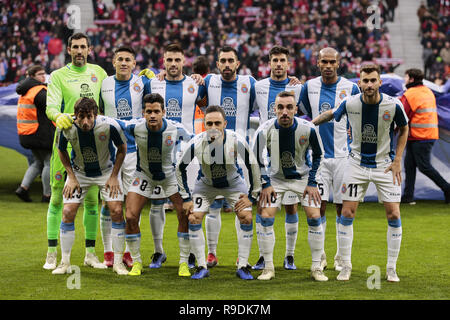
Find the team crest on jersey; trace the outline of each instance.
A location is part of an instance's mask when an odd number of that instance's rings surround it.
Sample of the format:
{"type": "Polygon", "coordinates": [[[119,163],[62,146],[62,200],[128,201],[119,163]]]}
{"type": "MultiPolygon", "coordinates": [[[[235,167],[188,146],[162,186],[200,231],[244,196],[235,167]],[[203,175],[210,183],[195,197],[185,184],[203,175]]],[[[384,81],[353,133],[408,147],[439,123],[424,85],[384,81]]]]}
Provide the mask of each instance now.
{"type": "Polygon", "coordinates": [[[374,126],[370,124],[365,124],[363,128],[362,135],[362,142],[365,143],[373,143],[373,144],[377,143],[377,134],[376,134],[374,126]]]}
{"type": "Polygon", "coordinates": [[[383,120],[385,121],[389,121],[391,118],[390,112],[389,111],[385,111],[382,117],[383,120]]]}
{"type": "Polygon", "coordinates": [[[138,186],[140,184],[140,180],[141,179],[137,178],[133,181],[132,185],[134,186],[138,186]]]}
{"type": "Polygon", "coordinates": [[[339,93],[339,97],[342,101],[347,95],[347,94],[345,90],[343,90],[339,93]]]}
{"type": "Polygon", "coordinates": [[[347,189],[345,182],[343,185],[342,183],[341,191],[344,195],[347,189]]]}
{"type": "Polygon", "coordinates": [[[331,106],[330,103],[327,102],[323,102],[320,107],[320,113],[322,113],[327,111],[333,108],[331,106]]]}
{"type": "Polygon", "coordinates": [[[172,140],[170,135],[165,139],[165,143],[167,146],[171,146],[173,144],[173,140],[172,140]]]}
{"type": "Polygon", "coordinates": [[[195,91],[194,86],[192,85],[190,85],[187,90],[189,93],[193,94],[195,91]]]}
{"type": "Polygon", "coordinates": [[[222,102],[222,108],[224,109],[226,116],[236,117],[236,108],[234,104],[233,99],[230,97],[225,97],[222,102]]]}
{"type": "Polygon", "coordinates": [[[62,175],[60,171],[57,171],[55,175],[55,179],[58,181],[62,180],[62,175]]]}
{"type": "Polygon", "coordinates": [[[105,132],[101,132],[99,135],[99,140],[101,141],[105,141],[107,137],[105,132]]]}
{"type": "Polygon", "coordinates": [[[141,88],[138,83],[134,83],[133,88],[136,92],[140,92],[141,88]]]}
{"type": "Polygon", "coordinates": [[[292,152],[284,151],[281,156],[281,166],[284,168],[290,168],[295,166],[294,160],[291,153],[292,152]]]}
{"type": "Polygon", "coordinates": [[[247,93],[248,91],[248,86],[247,88],[246,84],[242,84],[241,89],[241,90],[243,93],[247,93]]]}
{"type": "Polygon", "coordinates": [[[96,81],[97,83],[98,79],[95,74],[91,74],[91,81],[95,83],[96,81]]]}
{"type": "Polygon", "coordinates": [[[302,135],[299,139],[299,141],[300,145],[304,145],[307,141],[307,137],[302,135]]]}

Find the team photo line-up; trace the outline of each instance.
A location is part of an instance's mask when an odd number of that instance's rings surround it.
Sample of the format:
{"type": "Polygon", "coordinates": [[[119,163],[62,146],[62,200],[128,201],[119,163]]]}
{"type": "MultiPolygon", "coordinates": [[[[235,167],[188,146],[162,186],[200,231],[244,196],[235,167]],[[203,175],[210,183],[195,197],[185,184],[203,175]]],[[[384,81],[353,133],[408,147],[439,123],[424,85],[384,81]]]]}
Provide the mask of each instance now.
{"type": "Polygon", "coordinates": [[[253,280],[252,270],[262,270],[257,280],[269,280],[275,277],[273,255],[275,242],[274,221],[276,213],[283,204],[286,213],[285,224],[286,246],[283,267],[288,270],[296,270],[294,258],[298,229],[298,203],[303,207],[308,225],[307,239],[311,252],[311,277],[316,281],[328,281],[324,271],[327,266],[324,244],[326,225],[325,211],[331,195],[336,208],[336,235],[337,247],[333,268],[339,272],[338,281],[350,280],[352,267],[353,220],[370,182],[375,184],[387,218],[387,251],[386,280],[398,283],[396,267],[402,236],[400,213],[402,158],[408,136],[408,119],[401,101],[378,91],[381,84],[379,65],[371,64],[362,65],[358,85],[338,75],[340,54],[330,46],[319,51],[317,63],[321,75],[302,84],[296,77],[289,76],[289,49],[274,45],[269,53],[270,77],[259,81],[248,75],[238,75],[239,62],[236,50],[227,46],[220,48],[216,64],[220,74],[210,74],[207,59],[197,57],[191,77],[182,73],[185,59],[182,47],[175,43],[166,46],[164,52],[164,70],[156,75],[149,69],[133,75],[136,64],[134,49],[125,45],[115,50],[113,62],[116,74],[109,76],[99,65],[87,63],[90,47],[89,38],[81,32],[69,37],[67,50],[72,62],[51,73],[46,90],[46,115],[56,126],[50,165],[51,195],[47,215],[48,250],[44,268],[55,274],[71,273],[70,255],[75,239],[75,217],[82,203],[86,253],[83,265],[101,269],[111,268],[119,275],[139,276],[144,270],[140,249],[141,240],[140,223],[141,211],[150,199],[151,205],[149,216],[154,248],[149,268],[160,268],[167,258],[163,246],[164,227],[166,219],[164,205],[169,200],[178,218],[179,276],[203,280],[218,263],[216,252],[221,224],[220,210],[226,205],[234,211],[238,250],[236,275],[241,279],[253,280]],[[105,261],[100,262],[94,250],[99,219],[105,261]],[[259,258],[253,267],[249,263],[254,228],[256,232],[259,258]],[[257,130],[250,130],[250,116],[256,109],[260,113],[257,130]],[[58,236],[62,259],[57,263],[58,236]],[[255,220],[252,213],[253,204],[257,208],[255,220]],[[201,226],[205,217],[205,235],[201,226]],[[99,191],[102,204],[99,211],[99,191]]]}

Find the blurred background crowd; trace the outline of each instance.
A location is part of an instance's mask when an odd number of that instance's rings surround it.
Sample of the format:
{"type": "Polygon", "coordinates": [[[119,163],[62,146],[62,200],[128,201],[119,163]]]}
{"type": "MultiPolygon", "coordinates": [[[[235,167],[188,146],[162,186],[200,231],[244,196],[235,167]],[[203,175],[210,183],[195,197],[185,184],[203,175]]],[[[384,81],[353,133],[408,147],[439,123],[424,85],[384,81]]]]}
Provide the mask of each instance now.
{"type": "MultiPolygon", "coordinates": [[[[234,47],[238,50],[241,63],[239,74],[251,74],[258,79],[266,77],[271,73],[267,65],[269,49],[275,44],[283,45],[291,49],[291,74],[305,80],[320,75],[316,66],[317,51],[326,46],[336,47],[342,54],[340,74],[350,78],[359,76],[360,64],[365,61],[375,61],[382,65],[384,72],[392,72],[395,68],[389,43],[389,31],[385,22],[394,20],[398,0],[386,0],[377,2],[381,15],[378,28],[371,30],[365,26],[371,12],[368,8],[374,2],[367,0],[183,0],[135,0],[108,2],[101,0],[92,0],[96,26],[86,30],[92,42],[93,47],[91,61],[100,65],[111,75],[114,71],[111,63],[114,48],[124,44],[133,46],[137,52],[137,71],[148,67],[162,69],[162,51],[165,44],[175,41],[182,43],[187,58],[186,73],[191,73],[192,63],[197,55],[207,56],[214,73],[217,49],[226,44],[234,47]]],[[[39,63],[45,66],[47,74],[67,63],[65,48],[68,37],[74,32],[67,27],[69,15],[66,11],[69,1],[42,0],[21,2],[4,0],[0,6],[0,82],[5,85],[19,81],[23,78],[27,67],[33,63],[39,63]]],[[[428,78],[444,83],[449,74],[450,58],[448,13],[449,9],[448,0],[427,0],[417,11],[422,26],[419,31],[422,37],[424,66],[428,78]]]]}

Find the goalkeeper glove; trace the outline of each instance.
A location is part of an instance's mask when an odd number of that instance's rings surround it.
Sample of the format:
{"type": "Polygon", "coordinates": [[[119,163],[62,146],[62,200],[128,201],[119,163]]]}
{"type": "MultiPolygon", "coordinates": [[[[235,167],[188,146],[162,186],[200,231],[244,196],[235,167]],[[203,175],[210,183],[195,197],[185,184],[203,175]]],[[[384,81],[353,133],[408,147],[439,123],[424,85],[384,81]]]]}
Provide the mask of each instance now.
{"type": "Polygon", "coordinates": [[[60,129],[67,129],[71,127],[73,122],[73,119],[71,115],[66,113],[58,113],[56,117],[56,122],[55,120],[56,126],[60,129]]]}
{"type": "Polygon", "coordinates": [[[155,73],[151,70],[147,68],[145,69],[143,69],[139,74],[139,76],[145,75],[148,79],[151,79],[155,77],[155,73]]]}

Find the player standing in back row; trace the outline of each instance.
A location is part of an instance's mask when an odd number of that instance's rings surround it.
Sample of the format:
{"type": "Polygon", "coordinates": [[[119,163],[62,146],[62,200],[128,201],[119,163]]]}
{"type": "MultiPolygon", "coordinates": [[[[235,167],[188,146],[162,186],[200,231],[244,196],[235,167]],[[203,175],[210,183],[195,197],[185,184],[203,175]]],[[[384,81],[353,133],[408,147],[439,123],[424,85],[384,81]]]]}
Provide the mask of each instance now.
{"type": "MultiPolygon", "coordinates": [[[[107,77],[106,72],[98,65],[87,63],[87,59],[91,49],[88,37],[81,33],[76,33],[69,38],[67,50],[71,57],[71,63],[51,73],[47,93],[47,106],[46,113],[49,119],[55,122],[58,129],[67,129],[71,127],[73,121],[72,116],[75,102],[82,97],[93,98],[98,106],[102,81],[107,77]]],[[[52,269],[56,268],[58,234],[61,221],[63,200],[62,192],[66,176],[65,169],[58,156],[58,148],[54,142],[50,168],[50,181],[52,190],[47,215],[47,227],[48,249],[46,261],[43,269],[52,269]]],[[[98,186],[92,186],[84,200],[84,215],[83,222],[85,229],[85,240],[86,252],[85,263],[95,268],[106,268],[98,259],[95,253],[95,246],[98,224],[98,186]]]]}
{"type": "Polygon", "coordinates": [[[379,88],[381,84],[379,65],[369,65],[361,67],[361,77],[358,83],[362,90],[362,94],[355,95],[345,100],[335,109],[326,111],[313,120],[314,125],[319,125],[333,118],[339,122],[345,113],[352,129],[352,137],[350,157],[344,172],[343,182],[341,188],[343,204],[339,230],[339,250],[342,261],[342,269],[337,278],[341,281],[349,280],[352,268],[351,259],[351,253],[353,238],[353,222],[359,202],[363,199],[370,182],[374,182],[380,198],[384,205],[388,222],[387,239],[387,247],[388,251],[386,277],[389,282],[400,282],[396,272],[396,264],[401,245],[402,233],[400,214],[401,184],[401,162],[408,135],[408,119],[401,103],[398,99],[380,93],[379,88]],[[394,151],[394,130],[396,125],[399,131],[396,149],[394,151]]]}
{"type": "MultiPolygon", "coordinates": [[[[276,117],[275,99],[280,92],[286,91],[293,92],[295,101],[297,107],[300,102],[300,95],[302,88],[302,84],[291,84],[291,80],[288,76],[288,71],[290,67],[289,56],[289,49],[279,46],[273,46],[269,53],[269,62],[271,70],[270,77],[259,81],[255,84],[256,98],[256,102],[260,115],[260,125],[268,120],[276,117]]],[[[297,206],[299,199],[295,193],[289,191],[284,194],[282,203],[285,207],[286,216],[285,219],[285,231],[286,243],[285,258],[283,264],[285,269],[290,270],[295,270],[294,255],[298,231],[298,219],[297,206]]],[[[251,269],[260,270],[265,268],[264,258],[261,251],[261,246],[258,244],[260,252],[260,256],[257,262],[251,269]]],[[[258,233],[261,227],[261,223],[256,222],[256,232],[258,233]]]]}
{"type": "MultiPolygon", "coordinates": [[[[326,207],[329,200],[329,194],[330,188],[332,188],[333,200],[336,206],[337,217],[336,220],[336,239],[338,244],[339,223],[342,207],[342,195],[340,191],[344,169],[346,164],[349,151],[348,140],[348,125],[345,114],[344,119],[340,121],[330,121],[318,127],[324,149],[324,158],[318,172],[318,186],[321,193],[322,200],[320,209],[323,229],[326,230],[326,207]]],[[[334,49],[329,47],[323,49],[319,52],[317,65],[322,75],[307,81],[302,90],[301,97],[301,111],[312,120],[320,114],[337,106],[343,99],[360,92],[358,86],[354,83],[336,74],[339,67],[340,58],[339,53],[334,49]]],[[[339,245],[337,245],[338,250],[336,251],[334,266],[337,271],[341,270],[340,262],[339,245]]],[[[323,252],[321,259],[321,266],[323,270],[327,265],[325,252],[323,252]]]]}

